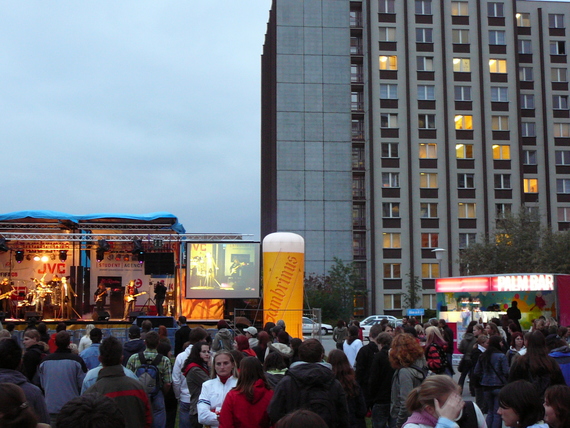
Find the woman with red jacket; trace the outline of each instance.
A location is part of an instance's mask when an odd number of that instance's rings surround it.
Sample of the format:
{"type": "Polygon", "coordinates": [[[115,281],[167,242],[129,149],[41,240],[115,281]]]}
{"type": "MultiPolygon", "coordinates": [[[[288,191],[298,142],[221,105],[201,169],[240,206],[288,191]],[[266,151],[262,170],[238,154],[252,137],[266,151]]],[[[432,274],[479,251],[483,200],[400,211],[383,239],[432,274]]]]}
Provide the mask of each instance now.
{"type": "Polygon", "coordinates": [[[257,355],[250,347],[249,343],[249,339],[244,335],[238,335],[235,339],[237,346],[238,351],[242,352],[245,356],[248,356],[257,357],[257,355]]]}
{"type": "Polygon", "coordinates": [[[425,355],[428,369],[437,374],[447,374],[451,375],[450,369],[446,355],[448,344],[444,339],[441,331],[438,327],[432,326],[427,328],[426,333],[425,355]]]}
{"type": "Polygon", "coordinates": [[[246,357],[241,361],[238,379],[236,387],[228,393],[224,401],[219,417],[219,428],[269,428],[271,424],[267,409],[273,395],[273,391],[269,389],[261,363],[256,357],[246,357]]]}

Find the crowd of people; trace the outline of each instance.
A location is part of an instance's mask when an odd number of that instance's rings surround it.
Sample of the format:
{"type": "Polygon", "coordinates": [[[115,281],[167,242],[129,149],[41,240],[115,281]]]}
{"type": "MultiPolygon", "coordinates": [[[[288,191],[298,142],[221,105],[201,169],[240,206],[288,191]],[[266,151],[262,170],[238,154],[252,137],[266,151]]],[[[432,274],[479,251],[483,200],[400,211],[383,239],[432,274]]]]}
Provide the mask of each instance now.
{"type": "Polygon", "coordinates": [[[347,324],[340,319],[332,336],[337,345],[327,355],[321,342],[314,338],[304,340],[290,336],[283,321],[267,323],[260,332],[253,326],[240,331],[221,319],[214,336],[201,327],[190,328],[181,316],[172,347],[164,326],[155,329],[150,322],[130,326],[125,344],[90,324],[77,347],[72,347],[70,334],[62,322],[50,336],[42,323],[28,327],[23,334],[22,347],[13,332],[0,329],[0,427],[105,428],[124,427],[189,428],[215,427],[226,428],[284,428],[291,427],[366,428],[368,417],[373,428],[514,428],[570,428],[570,349],[568,345],[568,329],[558,327],[554,320],[537,319],[530,331],[522,333],[518,324],[493,319],[485,325],[472,322],[463,337],[456,339],[444,320],[435,320],[422,326],[412,318],[395,328],[386,319],[372,326],[366,345],[358,322],[347,324]],[[462,355],[460,366],[453,366],[454,341],[462,355]],[[463,400],[463,389],[468,381],[473,400],[463,400]],[[455,369],[460,372],[459,382],[454,381],[455,369]]]}

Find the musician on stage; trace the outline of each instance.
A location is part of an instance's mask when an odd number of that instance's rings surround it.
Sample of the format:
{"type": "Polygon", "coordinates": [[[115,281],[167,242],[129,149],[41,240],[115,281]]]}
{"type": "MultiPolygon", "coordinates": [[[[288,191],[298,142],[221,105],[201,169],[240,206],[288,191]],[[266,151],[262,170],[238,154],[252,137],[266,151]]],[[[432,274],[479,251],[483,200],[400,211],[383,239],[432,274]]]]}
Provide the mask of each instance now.
{"type": "Polygon", "coordinates": [[[67,282],[67,277],[63,276],[61,279],[62,306],[61,308],[62,318],[67,319],[71,319],[73,310],[73,303],[72,298],[77,296],[72,287],[70,283],[67,282]]]}
{"type": "Polygon", "coordinates": [[[155,302],[158,316],[164,316],[164,310],[163,306],[164,302],[166,296],[167,288],[164,283],[164,281],[157,281],[154,288],[155,296],[155,302]]]}
{"type": "Polygon", "coordinates": [[[4,278],[0,284],[0,295],[2,298],[0,301],[0,310],[4,312],[9,315],[11,315],[11,295],[13,290],[8,278],[4,278]]]}
{"type": "Polygon", "coordinates": [[[96,311],[103,311],[106,304],[106,300],[108,292],[108,291],[103,282],[100,282],[94,294],[95,303],[96,307],[96,311]]]}
{"type": "Polygon", "coordinates": [[[135,311],[137,289],[135,285],[135,281],[131,280],[126,287],[125,292],[125,308],[123,320],[128,320],[129,316],[129,313],[135,311]]]}

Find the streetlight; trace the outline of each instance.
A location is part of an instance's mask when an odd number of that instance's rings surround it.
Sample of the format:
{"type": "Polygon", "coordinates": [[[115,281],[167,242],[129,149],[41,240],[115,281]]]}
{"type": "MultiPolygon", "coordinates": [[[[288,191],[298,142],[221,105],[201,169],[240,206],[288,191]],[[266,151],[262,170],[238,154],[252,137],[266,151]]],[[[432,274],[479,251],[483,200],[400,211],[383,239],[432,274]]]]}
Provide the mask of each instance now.
{"type": "Polygon", "coordinates": [[[444,254],[447,250],[443,248],[436,248],[431,251],[436,254],[435,255],[435,256],[438,262],[439,268],[439,275],[441,278],[441,265],[443,258],[444,254]]]}

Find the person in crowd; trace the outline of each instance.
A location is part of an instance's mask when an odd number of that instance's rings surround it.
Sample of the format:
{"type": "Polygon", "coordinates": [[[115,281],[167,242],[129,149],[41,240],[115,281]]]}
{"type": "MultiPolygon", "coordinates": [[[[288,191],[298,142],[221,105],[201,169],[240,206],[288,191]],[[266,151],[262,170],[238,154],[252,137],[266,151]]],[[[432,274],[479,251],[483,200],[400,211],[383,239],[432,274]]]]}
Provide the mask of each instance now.
{"type": "MultiPolygon", "coordinates": [[[[166,423],[166,413],[164,396],[171,387],[172,379],[172,372],[170,359],[162,355],[157,366],[160,376],[160,383],[162,386],[155,396],[150,397],[153,414],[153,428],[164,428],[166,423]]],[[[146,348],[142,353],[146,362],[151,362],[155,360],[159,354],[157,350],[159,343],[159,337],[157,331],[150,331],[146,334],[145,341],[146,348]]],[[[127,368],[135,373],[142,364],[140,352],[131,356],[127,364],[127,368]]]]}
{"type": "MultiPolygon", "coordinates": [[[[480,377],[475,375],[472,370],[472,375],[470,379],[470,392],[473,397],[475,397],[475,401],[478,407],[486,414],[487,412],[486,403],[484,397],[484,393],[482,385],[480,383],[480,377]]],[[[477,336],[477,343],[475,348],[472,352],[472,360],[473,370],[476,366],[479,358],[488,347],[489,339],[485,334],[481,334],[477,336]]]]}
{"type": "Polygon", "coordinates": [[[447,351],[449,344],[444,338],[442,333],[439,327],[432,327],[427,327],[426,334],[425,356],[428,368],[435,374],[447,374],[451,375],[451,373],[448,366],[447,351]]]}
{"type": "Polygon", "coordinates": [[[65,331],[67,329],[67,325],[63,322],[59,322],[56,327],[56,332],[51,335],[48,342],[49,350],[50,353],[54,353],[57,349],[57,346],[55,340],[57,333],[61,331],[65,331]]]}
{"type": "Polygon", "coordinates": [[[444,339],[447,343],[447,347],[445,348],[445,352],[447,359],[447,365],[446,370],[449,375],[453,376],[455,373],[453,367],[453,358],[452,358],[454,350],[454,334],[450,327],[449,327],[444,319],[440,319],[438,324],[441,331],[444,339]]]}
{"type": "Polygon", "coordinates": [[[420,344],[425,343],[426,338],[425,334],[425,330],[423,326],[421,324],[417,323],[414,327],[414,328],[416,331],[416,336],[420,342],[420,344]]]}
{"type": "MultiPolygon", "coordinates": [[[[166,421],[165,428],[175,428],[178,406],[178,400],[174,392],[172,386],[164,395],[165,408],[166,416],[166,421]]],[[[171,346],[170,341],[159,340],[159,343],[157,347],[157,352],[161,355],[167,357],[170,361],[171,355],[171,346]]]]}
{"type": "Polygon", "coordinates": [[[14,383],[8,382],[0,382],[0,397],[3,397],[0,401],[0,426],[4,428],[50,428],[46,423],[38,423],[38,418],[30,405],[29,401],[21,387],[14,383]]]}
{"type": "Polygon", "coordinates": [[[256,353],[250,348],[248,338],[244,335],[238,335],[235,340],[236,342],[237,350],[241,352],[246,356],[250,356],[257,357],[256,353]]]}
{"type": "Polygon", "coordinates": [[[256,346],[257,346],[258,342],[257,336],[258,332],[256,328],[252,326],[250,326],[244,329],[244,335],[248,338],[249,344],[252,349],[256,346]]]}
{"type": "Polygon", "coordinates": [[[263,328],[263,332],[264,331],[268,333],[271,338],[272,336],[272,332],[271,334],[272,329],[276,326],[276,324],[272,322],[266,322],[263,328]]]}
{"type": "MultiPolygon", "coordinates": [[[[184,363],[184,370],[182,374],[185,378],[187,386],[188,404],[188,411],[189,427],[196,428],[200,428],[203,426],[198,423],[198,417],[197,404],[202,388],[202,384],[210,378],[209,374],[210,372],[209,366],[210,356],[210,347],[207,342],[202,340],[192,345],[190,353],[184,363]]],[[[192,334],[198,329],[193,329],[192,334]]]]}
{"type": "Polygon", "coordinates": [[[158,330],[159,338],[159,342],[165,342],[169,344],[170,346],[170,340],[168,337],[168,332],[166,326],[162,325],[159,325],[158,330]]]}
{"type": "Polygon", "coordinates": [[[293,354],[290,359],[291,364],[297,361],[301,361],[298,354],[298,350],[303,341],[302,339],[298,338],[292,338],[290,341],[290,346],[293,352],[293,354]]]}
{"type": "Polygon", "coordinates": [[[57,428],[126,428],[125,418],[118,406],[112,399],[104,395],[92,393],[82,395],[71,400],[63,406],[57,420],[57,428]]]}
{"type": "Polygon", "coordinates": [[[324,349],[321,343],[316,339],[308,339],[302,343],[299,349],[299,356],[301,360],[291,365],[283,379],[277,385],[268,410],[271,420],[275,424],[287,414],[303,407],[316,412],[322,417],[330,428],[348,427],[349,422],[346,395],[340,383],[335,377],[330,368],[330,364],[322,363],[324,355],[324,349]],[[320,403],[328,403],[324,406],[318,404],[320,403]]]}
{"type": "Polygon", "coordinates": [[[267,409],[273,395],[273,391],[269,387],[261,364],[258,358],[250,356],[244,358],[241,363],[236,387],[228,393],[224,401],[219,417],[220,426],[230,428],[269,428],[271,425],[267,409]]]}
{"type": "Polygon", "coordinates": [[[43,321],[39,323],[38,322],[36,330],[40,333],[40,341],[45,343],[47,346],[50,338],[50,334],[49,336],[47,326],[43,321]]]}
{"type": "Polygon", "coordinates": [[[366,428],[365,417],[368,411],[363,391],[356,380],[356,376],[354,371],[350,364],[346,355],[342,350],[334,349],[329,352],[328,361],[331,364],[333,373],[342,386],[347,398],[349,418],[349,428],[366,428]]]}
{"type": "Polygon", "coordinates": [[[395,371],[392,379],[390,416],[391,420],[390,427],[400,428],[409,416],[405,402],[409,393],[423,382],[427,374],[427,365],[423,349],[414,337],[406,333],[402,333],[393,338],[389,355],[389,360],[392,367],[395,371]]]}
{"type": "Polygon", "coordinates": [[[82,351],[79,355],[84,361],[88,370],[97,367],[99,364],[99,349],[103,335],[101,329],[97,328],[93,328],[90,333],[91,346],[82,351]]]}
{"type": "Polygon", "coordinates": [[[135,323],[129,327],[128,334],[129,340],[124,344],[123,351],[123,359],[122,363],[125,367],[131,356],[144,350],[146,346],[143,339],[141,339],[141,329],[135,323]]]}
{"type": "MultiPolygon", "coordinates": [[[[96,383],[98,379],[99,373],[103,367],[101,364],[96,367],[88,371],[85,376],[83,381],[81,390],[81,394],[84,394],[92,385],[96,383]]],[[[137,381],[139,381],[138,377],[130,370],[125,367],[121,365],[123,369],[124,374],[128,377],[137,381]]],[[[121,357],[121,362],[122,364],[123,357],[121,357]]]]}
{"type": "Polygon", "coordinates": [[[282,380],[287,370],[287,366],[282,355],[277,352],[271,352],[265,359],[263,365],[266,378],[268,383],[273,390],[278,383],[282,380]]]}
{"type": "Polygon", "coordinates": [[[142,385],[139,381],[126,376],[121,361],[123,354],[123,346],[117,338],[111,336],[105,339],[99,348],[100,353],[99,357],[102,367],[99,373],[97,382],[92,385],[84,394],[96,393],[110,397],[116,402],[125,419],[126,428],[138,428],[143,427],[150,428],[152,424],[152,414],[150,401],[142,385]]]}
{"type": "Polygon", "coordinates": [[[22,372],[27,378],[31,382],[36,386],[40,386],[39,375],[36,375],[37,369],[43,358],[47,355],[46,344],[40,341],[40,335],[38,331],[34,329],[29,329],[24,332],[24,336],[23,343],[25,351],[22,364],[22,372]]]}
{"type": "Polygon", "coordinates": [[[45,393],[47,408],[50,415],[50,423],[55,424],[58,415],[63,405],[72,399],[79,396],[82,384],[87,368],[83,360],[78,355],[74,355],[69,348],[70,340],[69,332],[62,330],[56,334],[55,343],[57,347],[55,352],[46,356],[41,363],[38,369],[41,385],[45,393]]]}
{"type": "Polygon", "coordinates": [[[499,392],[499,407],[498,412],[505,426],[511,428],[548,428],[548,424],[543,423],[544,411],[543,403],[535,387],[525,380],[518,380],[507,385],[499,392]]]}
{"type": "Polygon", "coordinates": [[[348,329],[348,336],[345,341],[343,345],[343,351],[347,356],[352,367],[355,367],[356,357],[359,351],[363,345],[362,340],[359,340],[360,328],[355,325],[351,325],[348,329]]]}
{"type": "Polygon", "coordinates": [[[484,397],[486,404],[487,411],[488,411],[486,420],[488,428],[501,428],[501,419],[497,412],[499,405],[499,392],[506,383],[509,375],[509,368],[506,355],[501,352],[501,344],[502,340],[500,336],[491,336],[487,348],[479,358],[474,370],[475,375],[480,379],[480,383],[484,390],[484,397]]]}
{"type": "Polygon", "coordinates": [[[513,332],[511,335],[510,347],[506,354],[509,366],[512,366],[513,360],[516,356],[524,355],[526,352],[526,348],[524,345],[524,335],[520,332],[513,332]]]}
{"type": "Polygon", "coordinates": [[[472,402],[464,402],[460,395],[461,388],[451,377],[444,375],[435,375],[429,377],[419,386],[412,390],[406,401],[407,410],[411,415],[403,425],[404,428],[418,428],[471,427],[486,428],[484,417],[480,409],[472,402]]]}
{"type": "Polygon", "coordinates": [[[507,309],[507,314],[508,319],[513,321],[518,327],[520,332],[520,325],[519,321],[522,317],[521,311],[518,307],[518,302],[516,301],[512,301],[511,305],[512,306],[507,309]]]}
{"type": "Polygon", "coordinates": [[[458,369],[462,373],[458,382],[463,391],[464,382],[467,377],[471,372],[473,367],[472,364],[471,355],[476,343],[477,339],[474,333],[474,327],[478,323],[475,321],[471,321],[468,326],[464,335],[458,346],[458,350],[463,354],[458,369]]]}
{"type": "Polygon", "coordinates": [[[212,427],[219,427],[219,417],[221,408],[225,398],[229,391],[237,385],[237,368],[235,360],[232,354],[226,350],[220,350],[213,356],[213,366],[211,370],[211,379],[203,382],[197,405],[198,417],[198,423],[212,427]]]}
{"type": "Polygon", "coordinates": [[[306,409],[299,409],[288,414],[281,419],[279,421],[275,426],[275,428],[328,428],[328,426],[321,416],[316,413],[306,409]]]}
{"type": "Polygon", "coordinates": [[[555,359],[559,366],[565,379],[566,385],[570,385],[570,348],[567,342],[559,336],[556,336],[553,341],[549,356],[555,359]]]}
{"type": "Polygon", "coordinates": [[[383,332],[378,335],[376,340],[379,350],[375,355],[371,365],[368,386],[368,391],[365,395],[368,401],[367,406],[372,409],[372,424],[373,428],[387,428],[390,419],[391,388],[394,371],[389,360],[389,351],[393,338],[389,333],[383,332]]]}
{"type": "Polygon", "coordinates": [[[258,345],[257,345],[252,348],[256,354],[258,358],[263,365],[265,357],[267,351],[268,345],[271,341],[271,335],[267,332],[263,330],[258,333],[257,337],[258,341],[258,345]]]}
{"type": "Polygon", "coordinates": [[[140,336],[142,340],[145,340],[146,336],[147,333],[153,330],[153,326],[151,321],[147,319],[146,319],[142,321],[140,329],[140,336]]]}
{"type": "MultiPolygon", "coordinates": [[[[277,352],[281,354],[288,368],[291,363],[291,359],[293,356],[294,352],[288,344],[279,342],[273,343],[269,342],[266,351],[265,359],[272,352],[277,352]]],[[[281,334],[281,338],[284,342],[288,342],[288,334],[282,330],[279,334],[281,334]]]]}
{"type": "Polygon", "coordinates": [[[212,351],[217,352],[221,350],[231,351],[234,347],[234,340],[232,332],[227,328],[220,328],[214,337],[212,344],[212,351]]]}
{"type": "Polygon", "coordinates": [[[566,428],[570,427],[570,387],[565,385],[555,385],[548,388],[545,393],[544,408],[545,414],[544,419],[551,428],[566,428]]]}
{"type": "Polygon", "coordinates": [[[175,333],[175,344],[174,348],[175,352],[175,357],[183,351],[183,346],[189,339],[189,335],[191,330],[189,326],[187,325],[187,321],[186,317],[181,315],[178,319],[178,323],[179,327],[175,333]]]}
{"type": "Polygon", "coordinates": [[[92,342],[90,338],[90,332],[95,328],[95,324],[88,324],[85,329],[85,333],[81,338],[78,347],[79,354],[80,353],[91,346],[92,342]]]}
{"type": "Polygon", "coordinates": [[[509,382],[520,380],[526,380],[533,384],[542,400],[545,390],[552,385],[565,385],[565,380],[561,370],[555,359],[549,356],[547,351],[545,337],[543,333],[539,331],[534,331],[528,335],[527,348],[527,352],[523,355],[516,358],[511,366],[509,374],[509,382]]]}
{"type": "MultiPolygon", "coordinates": [[[[15,339],[9,338],[0,340],[0,383],[12,383],[17,385],[22,388],[26,399],[38,418],[39,422],[48,423],[50,420],[45,401],[42,391],[35,385],[29,382],[27,378],[22,373],[18,371],[22,358],[22,350],[15,339]]],[[[0,395],[0,402],[4,398],[0,395]]]]}
{"type": "Polygon", "coordinates": [[[364,395],[368,408],[372,407],[368,395],[368,383],[370,375],[371,366],[375,355],[379,350],[379,348],[376,339],[381,332],[381,327],[379,324],[375,324],[370,328],[369,337],[369,343],[363,346],[359,351],[356,357],[355,369],[356,379],[364,395]]]}

